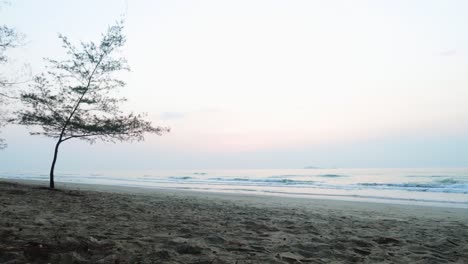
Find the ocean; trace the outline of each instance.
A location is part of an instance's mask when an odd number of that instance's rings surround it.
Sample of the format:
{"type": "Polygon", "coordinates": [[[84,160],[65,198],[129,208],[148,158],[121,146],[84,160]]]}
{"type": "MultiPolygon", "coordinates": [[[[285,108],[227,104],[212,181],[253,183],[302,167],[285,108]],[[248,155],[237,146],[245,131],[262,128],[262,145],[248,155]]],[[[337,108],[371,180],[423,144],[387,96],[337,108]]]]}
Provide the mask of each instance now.
{"type": "MultiPolygon", "coordinates": [[[[164,170],[126,171],[62,172],[56,171],[56,183],[60,182],[153,188],[158,189],[174,189],[209,192],[283,196],[288,197],[331,199],[351,201],[366,201],[397,204],[406,204],[461,208],[468,208],[468,168],[445,168],[443,169],[323,169],[223,170],[164,170]]],[[[6,171],[0,171],[0,178],[48,181],[48,175],[44,172],[25,171],[13,173],[6,171]]]]}

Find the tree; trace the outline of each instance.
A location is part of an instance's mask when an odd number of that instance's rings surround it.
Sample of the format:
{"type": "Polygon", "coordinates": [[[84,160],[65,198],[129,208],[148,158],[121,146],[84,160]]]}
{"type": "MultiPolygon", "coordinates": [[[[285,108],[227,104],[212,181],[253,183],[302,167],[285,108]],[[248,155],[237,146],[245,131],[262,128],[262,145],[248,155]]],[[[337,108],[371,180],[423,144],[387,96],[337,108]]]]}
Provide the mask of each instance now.
{"type": "Polygon", "coordinates": [[[24,104],[25,108],[17,112],[17,123],[24,125],[40,127],[39,131],[30,132],[34,135],[42,135],[56,139],[53,158],[50,170],[50,188],[54,188],[54,171],[59,149],[62,143],[72,139],[84,140],[90,143],[100,140],[109,142],[143,140],[145,132],[159,134],[170,131],[167,127],[155,127],[140,114],[124,114],[119,108],[119,104],[127,100],[115,96],[116,89],[124,87],[125,83],[115,77],[115,74],[124,70],[129,70],[125,59],[120,57],[116,58],[112,56],[125,44],[125,38],[122,32],[123,26],[121,22],[113,26],[109,27],[99,43],[89,42],[75,46],[63,35],[59,36],[67,53],[68,59],[62,60],[46,59],[50,65],[47,72],[35,77],[30,92],[21,94],[21,100],[24,104]]]}
{"type": "MultiPolygon", "coordinates": [[[[8,50],[17,47],[20,43],[21,37],[14,29],[9,27],[5,25],[0,25],[0,65],[4,64],[9,61],[6,53],[8,50]]],[[[7,120],[4,108],[6,101],[10,97],[5,89],[15,83],[8,81],[0,72],[0,127],[4,126],[7,120]]],[[[4,139],[0,138],[0,150],[6,147],[4,139]]]]}

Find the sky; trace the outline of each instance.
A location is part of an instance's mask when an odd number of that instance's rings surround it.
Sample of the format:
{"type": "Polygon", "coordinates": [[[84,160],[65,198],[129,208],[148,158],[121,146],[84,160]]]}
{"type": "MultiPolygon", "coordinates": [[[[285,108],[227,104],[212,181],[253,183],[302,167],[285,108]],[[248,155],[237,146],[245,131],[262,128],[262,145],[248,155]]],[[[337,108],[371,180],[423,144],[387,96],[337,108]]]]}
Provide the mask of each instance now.
{"type": "MultiPolygon", "coordinates": [[[[42,58],[64,58],[58,36],[60,32],[76,42],[99,39],[100,34],[117,20],[124,18],[127,43],[122,52],[129,62],[132,71],[121,76],[129,84],[121,91],[129,100],[124,109],[146,113],[154,124],[172,127],[171,133],[162,136],[148,135],[144,142],[116,144],[100,143],[89,145],[85,142],[67,142],[62,146],[57,167],[63,169],[241,169],[324,167],[468,167],[468,27],[468,1],[441,1],[419,0],[356,1],[334,0],[311,1],[239,0],[161,1],[139,0],[132,1],[98,0],[65,1],[53,0],[36,1],[17,0],[0,9],[0,22],[14,27],[25,36],[25,45],[9,53],[12,60],[7,71],[28,63],[32,75],[42,73],[45,65],[42,58]]],[[[2,136],[8,140],[9,148],[0,152],[0,166],[6,170],[27,169],[47,169],[53,154],[54,140],[29,135],[26,127],[9,126],[2,129],[2,136]]]]}

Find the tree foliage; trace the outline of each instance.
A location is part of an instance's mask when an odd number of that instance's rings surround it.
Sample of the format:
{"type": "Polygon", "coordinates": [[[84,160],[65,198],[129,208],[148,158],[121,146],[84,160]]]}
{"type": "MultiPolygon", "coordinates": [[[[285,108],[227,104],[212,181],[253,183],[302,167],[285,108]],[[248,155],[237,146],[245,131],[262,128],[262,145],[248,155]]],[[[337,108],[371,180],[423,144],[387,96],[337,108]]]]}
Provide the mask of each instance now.
{"type": "Polygon", "coordinates": [[[11,48],[19,45],[19,36],[17,32],[12,28],[9,27],[5,25],[1,25],[0,28],[0,62],[3,62],[2,63],[7,61],[6,51],[11,48]]]}
{"type": "Polygon", "coordinates": [[[83,42],[75,46],[63,35],[59,36],[67,55],[67,59],[61,60],[46,59],[49,65],[47,72],[35,77],[28,92],[21,94],[21,100],[24,104],[25,108],[17,112],[18,116],[16,121],[20,124],[40,128],[30,133],[34,135],[41,135],[57,139],[54,158],[51,170],[51,187],[53,187],[53,173],[59,145],[67,140],[76,139],[83,140],[93,143],[97,140],[112,142],[123,141],[139,141],[144,139],[144,133],[154,133],[159,135],[170,130],[164,127],[155,127],[140,114],[124,114],[118,106],[127,99],[116,97],[116,90],[125,86],[125,82],[117,78],[115,74],[129,69],[124,58],[115,56],[125,43],[125,38],[122,32],[124,25],[120,22],[110,27],[97,44],[93,42],[83,42]]]}
{"type": "MultiPolygon", "coordinates": [[[[7,51],[18,46],[20,43],[21,37],[16,30],[6,25],[0,25],[0,65],[7,63],[8,61],[7,51]]],[[[10,81],[5,75],[0,72],[0,127],[4,126],[6,122],[6,117],[5,110],[6,100],[10,98],[6,89],[14,83],[10,81]]],[[[0,138],[0,150],[6,147],[4,139],[0,138]]]]}
{"type": "MultiPolygon", "coordinates": [[[[19,33],[13,28],[7,25],[0,25],[0,65],[7,63],[8,59],[7,52],[13,48],[17,47],[21,44],[23,39],[23,35],[19,33]]],[[[1,73],[0,74],[0,97],[7,97],[7,94],[2,89],[14,83],[1,73]]],[[[8,2],[4,1],[0,1],[0,7],[5,4],[8,5],[8,2]]]]}

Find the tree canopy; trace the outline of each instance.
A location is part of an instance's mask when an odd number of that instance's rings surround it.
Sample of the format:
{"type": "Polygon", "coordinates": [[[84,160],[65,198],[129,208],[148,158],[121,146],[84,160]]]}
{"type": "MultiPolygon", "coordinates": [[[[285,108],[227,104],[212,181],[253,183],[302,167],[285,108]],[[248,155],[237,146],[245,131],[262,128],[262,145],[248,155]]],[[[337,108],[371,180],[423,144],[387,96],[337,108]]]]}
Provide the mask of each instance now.
{"type": "Polygon", "coordinates": [[[53,174],[58,151],[60,144],[68,140],[75,139],[85,140],[91,143],[100,140],[109,142],[143,140],[145,133],[152,133],[160,135],[170,130],[166,127],[153,126],[151,122],[144,119],[144,114],[123,113],[120,108],[120,104],[127,100],[116,96],[116,89],[125,87],[126,83],[116,77],[118,72],[129,70],[126,59],[115,55],[125,43],[125,37],[122,32],[124,25],[120,22],[110,27],[97,44],[93,42],[82,42],[77,46],[73,45],[64,35],[59,35],[68,58],[61,60],[47,59],[48,65],[48,71],[35,77],[28,92],[21,94],[21,100],[26,107],[17,112],[17,123],[37,128],[30,134],[35,135],[41,135],[57,139],[50,175],[51,179],[51,188],[53,188],[53,174]]]}
{"type": "MultiPolygon", "coordinates": [[[[0,25],[0,65],[7,63],[8,61],[7,51],[18,46],[20,43],[21,37],[16,30],[6,25],[0,25]]],[[[8,92],[6,88],[13,84],[0,70],[0,128],[6,124],[7,118],[5,112],[5,108],[6,100],[10,97],[8,92]]],[[[0,149],[6,148],[5,140],[0,137],[0,149]]]]}

